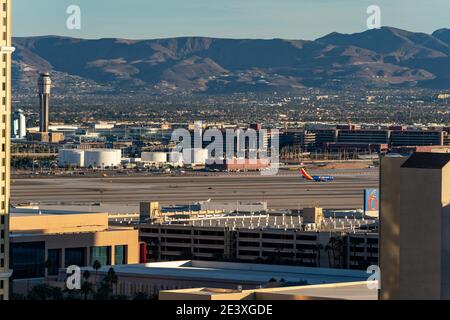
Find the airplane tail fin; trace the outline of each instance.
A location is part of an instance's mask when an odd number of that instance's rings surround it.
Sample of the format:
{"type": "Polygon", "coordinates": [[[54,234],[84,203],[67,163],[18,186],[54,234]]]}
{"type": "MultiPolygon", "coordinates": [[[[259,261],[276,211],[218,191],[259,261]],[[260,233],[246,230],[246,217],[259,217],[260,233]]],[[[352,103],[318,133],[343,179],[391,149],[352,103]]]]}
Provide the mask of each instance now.
{"type": "Polygon", "coordinates": [[[307,172],[303,167],[300,172],[305,179],[309,180],[313,180],[312,176],[307,173],[307,172]]]}

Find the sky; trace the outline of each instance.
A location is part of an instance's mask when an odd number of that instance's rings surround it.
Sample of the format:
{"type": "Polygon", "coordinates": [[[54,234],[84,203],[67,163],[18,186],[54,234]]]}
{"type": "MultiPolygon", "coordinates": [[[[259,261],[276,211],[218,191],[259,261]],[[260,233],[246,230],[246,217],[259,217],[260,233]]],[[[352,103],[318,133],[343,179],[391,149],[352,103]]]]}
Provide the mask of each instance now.
{"type": "Polygon", "coordinates": [[[444,27],[450,28],[450,0],[444,0],[13,0],[13,36],[59,35],[83,38],[112,38],[147,39],[186,36],[203,36],[227,38],[251,38],[315,39],[331,32],[353,33],[367,30],[367,6],[378,5],[381,10],[381,25],[429,33],[444,27]],[[69,30],[65,24],[69,15],[65,12],[70,5],[78,5],[81,10],[81,28],[77,30],[69,30]]]}

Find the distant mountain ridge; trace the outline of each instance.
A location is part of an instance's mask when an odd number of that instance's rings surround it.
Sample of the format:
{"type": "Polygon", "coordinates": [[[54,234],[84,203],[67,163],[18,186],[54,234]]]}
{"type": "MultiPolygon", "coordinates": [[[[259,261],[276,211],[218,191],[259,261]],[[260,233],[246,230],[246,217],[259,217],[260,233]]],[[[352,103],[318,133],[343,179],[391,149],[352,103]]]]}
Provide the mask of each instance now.
{"type": "Polygon", "coordinates": [[[108,39],[88,40],[54,36],[14,38],[13,42],[17,49],[14,56],[13,77],[16,91],[34,91],[37,74],[42,71],[51,72],[55,80],[55,89],[61,91],[103,91],[112,93],[126,91],[147,91],[153,93],[197,92],[216,93],[259,92],[294,92],[307,87],[333,89],[418,87],[439,88],[450,88],[450,29],[439,29],[432,34],[416,33],[389,27],[352,34],[332,33],[313,41],[273,39],[269,40],[224,39],[201,37],[187,37],[147,40],[108,39]]]}

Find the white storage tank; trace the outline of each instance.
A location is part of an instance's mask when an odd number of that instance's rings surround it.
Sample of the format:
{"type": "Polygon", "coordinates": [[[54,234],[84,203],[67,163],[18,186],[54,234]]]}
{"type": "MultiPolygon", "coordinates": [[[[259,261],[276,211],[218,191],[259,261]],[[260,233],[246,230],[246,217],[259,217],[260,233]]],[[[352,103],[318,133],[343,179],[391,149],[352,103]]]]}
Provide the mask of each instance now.
{"type": "Polygon", "coordinates": [[[83,150],[73,149],[59,149],[58,154],[58,163],[60,167],[72,166],[79,167],[84,167],[84,152],[83,150]]]}
{"type": "Polygon", "coordinates": [[[111,149],[91,149],[85,151],[85,166],[88,167],[100,168],[111,167],[116,167],[121,165],[122,154],[121,150],[111,149]]]}
{"type": "Polygon", "coordinates": [[[186,165],[203,165],[205,164],[208,157],[208,150],[206,149],[195,148],[191,149],[188,148],[183,150],[183,163],[186,165]]]}
{"type": "Polygon", "coordinates": [[[176,166],[182,166],[183,164],[183,155],[181,152],[173,151],[168,154],[168,161],[171,165],[176,166]]]}
{"type": "Polygon", "coordinates": [[[141,161],[143,162],[147,162],[157,164],[166,164],[167,162],[167,153],[163,152],[142,152],[141,155],[141,161]]]}

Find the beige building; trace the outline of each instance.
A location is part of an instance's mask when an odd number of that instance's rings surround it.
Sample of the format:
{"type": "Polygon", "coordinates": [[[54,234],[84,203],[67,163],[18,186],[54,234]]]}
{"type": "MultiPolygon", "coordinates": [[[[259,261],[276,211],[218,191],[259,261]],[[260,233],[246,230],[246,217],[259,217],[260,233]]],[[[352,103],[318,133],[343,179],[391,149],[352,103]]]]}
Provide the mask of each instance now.
{"type": "Polygon", "coordinates": [[[0,152],[0,300],[7,300],[9,296],[9,283],[8,278],[10,277],[9,264],[9,247],[8,214],[10,191],[10,145],[11,101],[11,55],[14,50],[11,46],[11,0],[0,0],[0,13],[1,17],[0,22],[1,26],[0,43],[0,99],[0,143],[1,147],[0,152]]]}
{"type": "Polygon", "coordinates": [[[20,283],[24,283],[24,279],[48,279],[57,278],[59,270],[75,264],[80,267],[91,266],[97,260],[104,266],[114,265],[133,264],[139,263],[139,248],[138,231],[130,227],[109,227],[108,214],[104,213],[75,212],[51,210],[42,210],[19,208],[12,209],[10,220],[11,262],[13,272],[14,292],[19,292],[20,283]]]}
{"type": "Polygon", "coordinates": [[[415,153],[410,157],[387,156],[381,159],[380,195],[381,199],[380,212],[380,237],[381,299],[450,299],[450,153],[415,153]]]}

